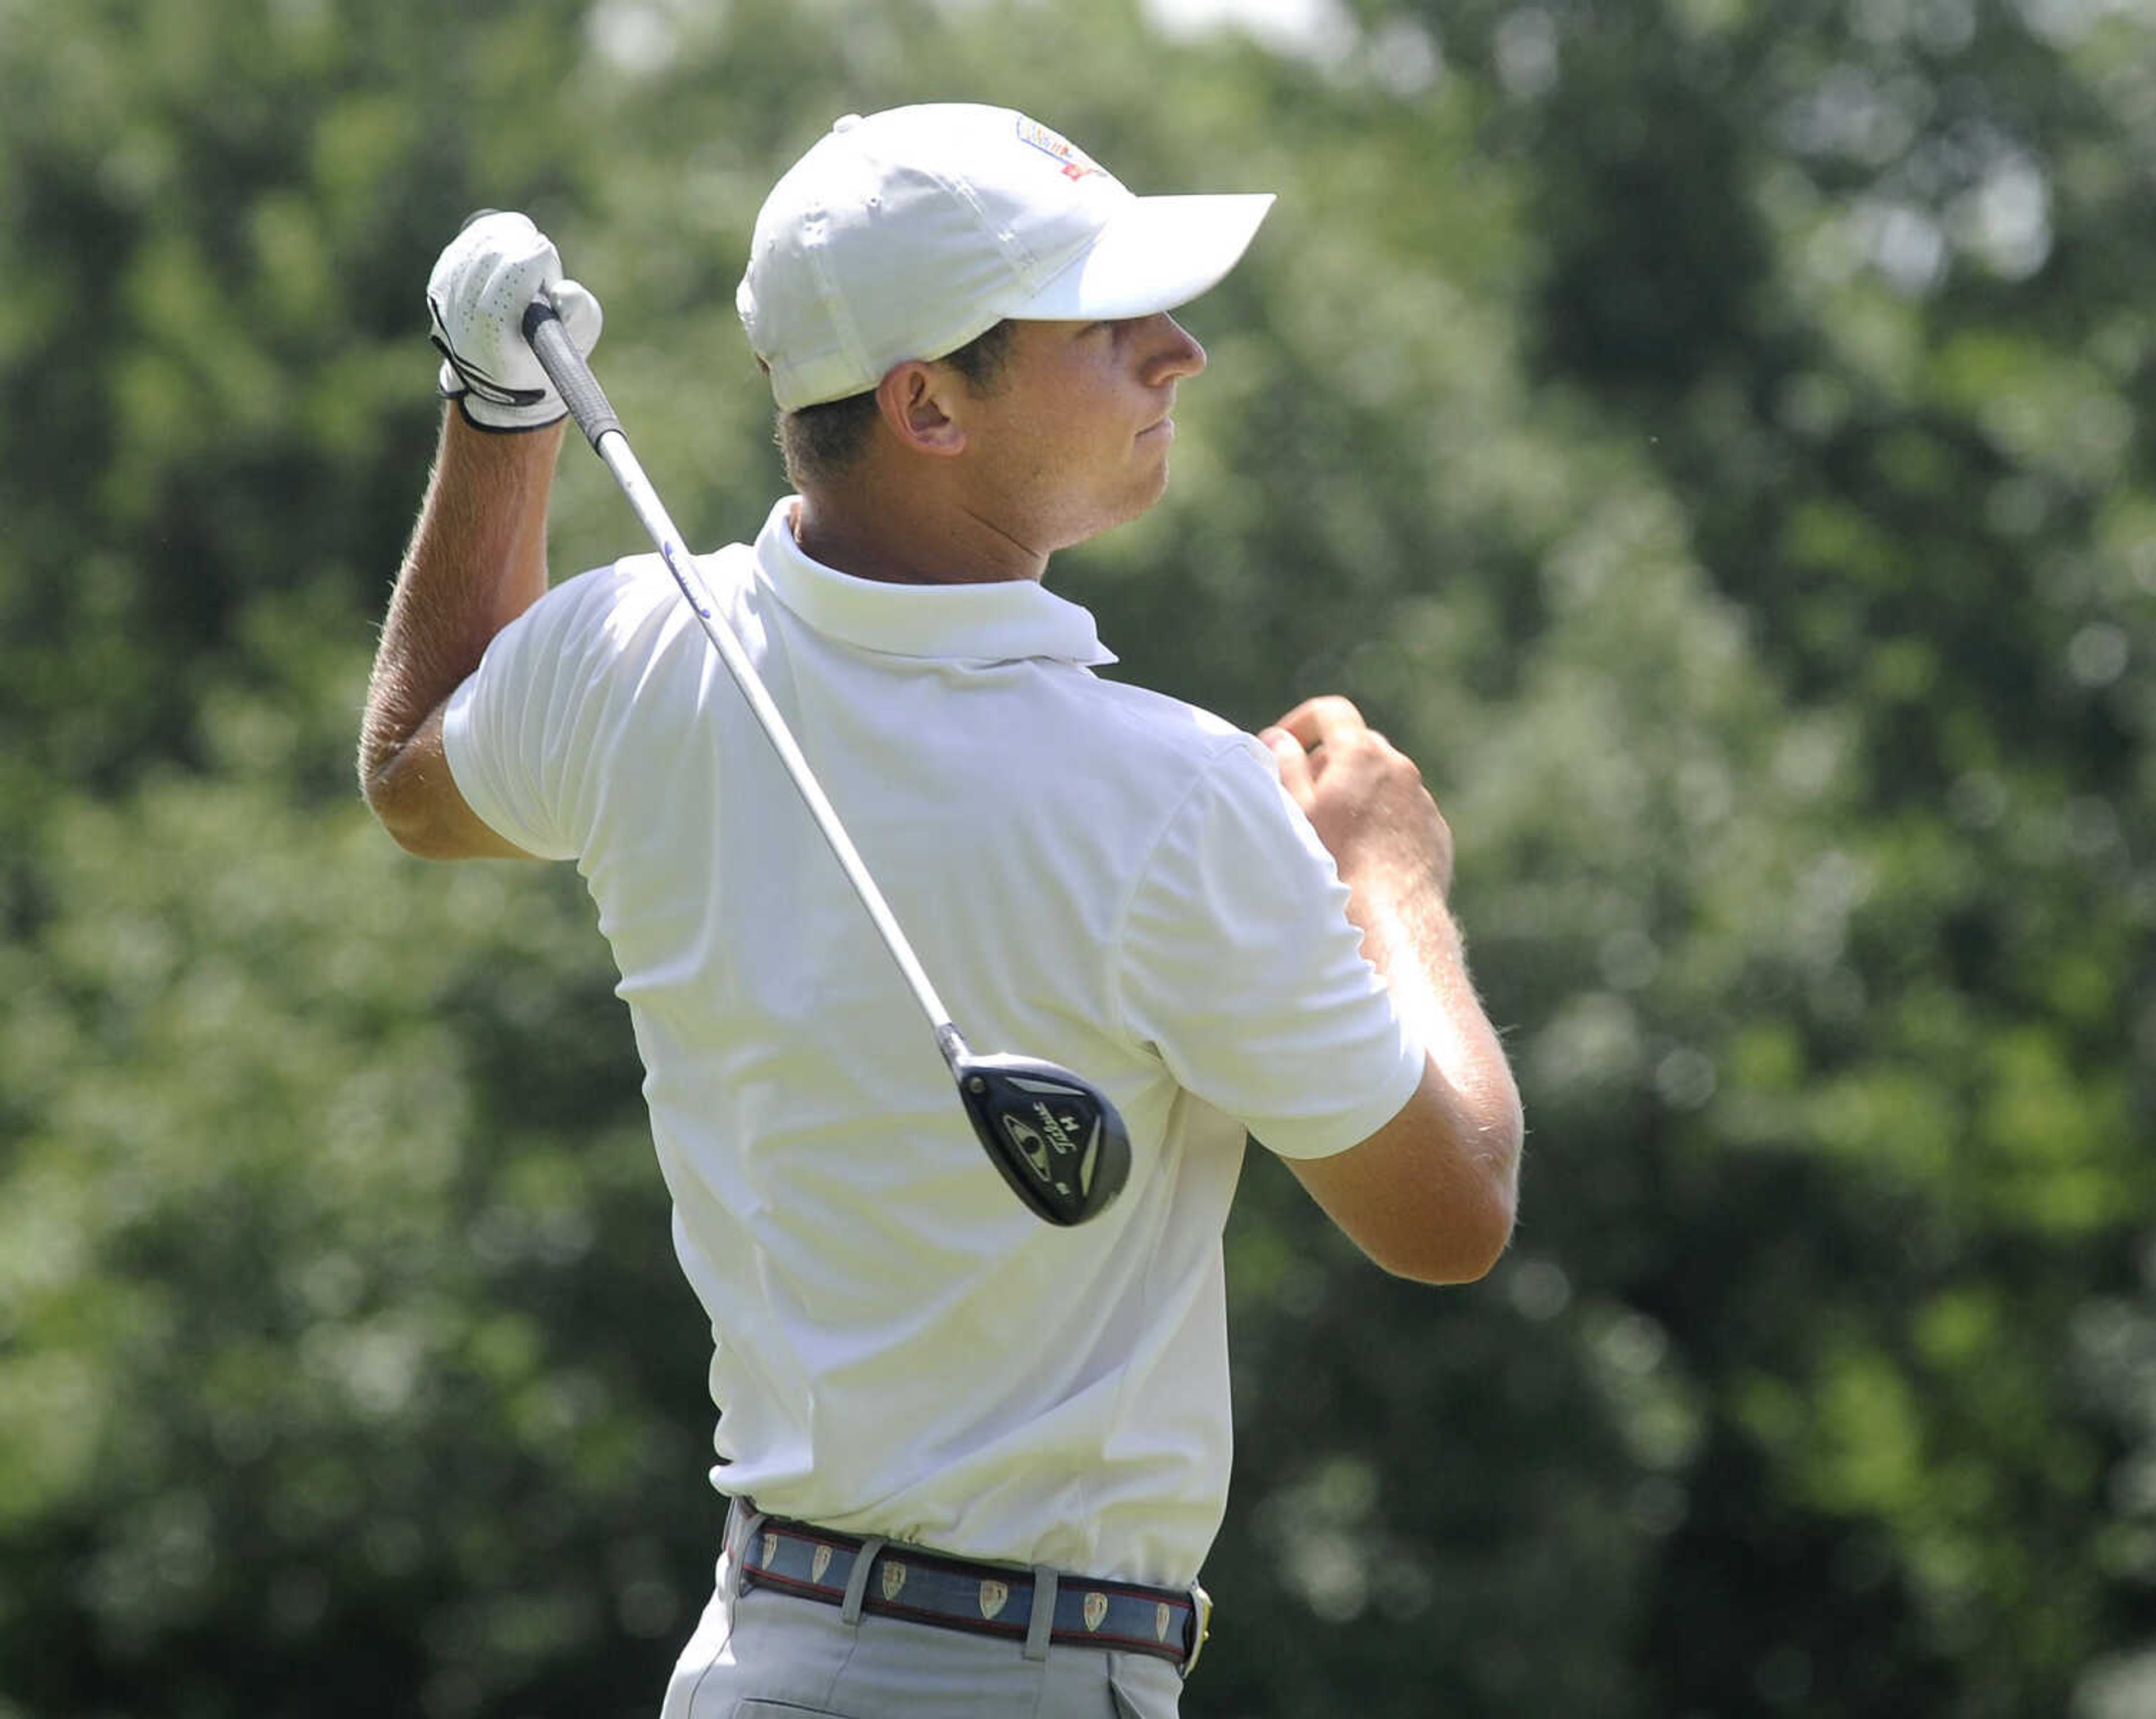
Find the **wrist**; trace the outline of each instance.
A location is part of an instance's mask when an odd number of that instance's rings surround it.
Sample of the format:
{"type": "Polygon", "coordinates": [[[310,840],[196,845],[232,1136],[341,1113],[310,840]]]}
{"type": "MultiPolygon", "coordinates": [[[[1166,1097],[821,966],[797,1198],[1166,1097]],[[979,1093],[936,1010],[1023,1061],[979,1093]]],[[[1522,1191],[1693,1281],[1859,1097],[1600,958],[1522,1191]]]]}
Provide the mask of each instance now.
{"type": "Polygon", "coordinates": [[[1368,841],[1336,853],[1335,865],[1342,880],[1358,898],[1407,905],[1431,902],[1440,913],[1445,912],[1451,882],[1451,856],[1449,844],[1432,844],[1395,839],[1368,841]]]}
{"type": "Polygon", "coordinates": [[[490,434],[518,434],[560,423],[567,414],[564,403],[550,389],[536,398],[528,398],[513,403],[493,397],[469,385],[453,362],[444,360],[438,374],[437,392],[455,407],[455,415],[471,428],[490,434]]]}
{"type": "Polygon", "coordinates": [[[457,474],[459,489],[477,497],[490,495],[509,502],[511,512],[535,508],[542,520],[557,458],[568,423],[566,417],[514,430],[477,422],[454,399],[444,414],[439,464],[457,474]]]}

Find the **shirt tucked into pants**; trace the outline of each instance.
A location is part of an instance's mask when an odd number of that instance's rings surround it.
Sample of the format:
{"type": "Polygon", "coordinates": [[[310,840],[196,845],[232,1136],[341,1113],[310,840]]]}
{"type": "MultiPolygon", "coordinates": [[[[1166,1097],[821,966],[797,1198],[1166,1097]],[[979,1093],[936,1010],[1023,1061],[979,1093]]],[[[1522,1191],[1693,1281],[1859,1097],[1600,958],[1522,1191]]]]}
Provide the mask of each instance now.
{"type": "Polygon", "coordinates": [[[1176,1666],[1161,1657],[1070,1645],[1048,1645],[1042,1658],[1028,1658],[1024,1643],[870,1614],[850,1622],[840,1609],[758,1586],[743,1592],[741,1581],[754,1514],[737,1501],[731,1510],[715,1592],[669,1683],[661,1719],[1175,1719],[1183,1681],[1176,1666]]]}

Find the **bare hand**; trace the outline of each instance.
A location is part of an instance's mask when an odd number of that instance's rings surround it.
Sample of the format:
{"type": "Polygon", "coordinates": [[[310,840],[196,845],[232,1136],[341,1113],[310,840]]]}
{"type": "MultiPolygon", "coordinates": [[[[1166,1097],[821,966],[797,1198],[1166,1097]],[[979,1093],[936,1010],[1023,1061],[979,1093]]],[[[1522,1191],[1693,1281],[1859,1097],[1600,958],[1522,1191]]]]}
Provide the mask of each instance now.
{"type": "Polygon", "coordinates": [[[1359,711],[1343,696],[1322,696],[1306,700],[1258,736],[1275,753],[1283,784],[1303,810],[1351,888],[1428,885],[1443,895],[1450,889],[1454,860],[1451,834],[1413,761],[1366,724],[1359,711]]]}

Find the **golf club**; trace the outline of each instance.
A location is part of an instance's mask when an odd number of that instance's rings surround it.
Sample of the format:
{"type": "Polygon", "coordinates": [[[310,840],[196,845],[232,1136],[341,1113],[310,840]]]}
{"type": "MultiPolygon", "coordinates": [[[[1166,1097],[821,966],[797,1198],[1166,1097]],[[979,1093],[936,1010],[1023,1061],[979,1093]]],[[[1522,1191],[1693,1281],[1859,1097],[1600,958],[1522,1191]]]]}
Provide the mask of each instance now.
{"type": "Polygon", "coordinates": [[[1029,1209],[1048,1223],[1068,1227],[1096,1217],[1114,1201],[1127,1178],[1130,1159],[1127,1131],[1112,1104],[1101,1092],[1069,1070],[1050,1062],[1005,1054],[975,1054],[969,1050],[739,640],[714,605],[683,540],[635,457],[597,378],[543,295],[525,311],[521,331],[580,428],[615,479],[776,753],[930,1024],[976,1135],[1004,1180],[1029,1209]]]}

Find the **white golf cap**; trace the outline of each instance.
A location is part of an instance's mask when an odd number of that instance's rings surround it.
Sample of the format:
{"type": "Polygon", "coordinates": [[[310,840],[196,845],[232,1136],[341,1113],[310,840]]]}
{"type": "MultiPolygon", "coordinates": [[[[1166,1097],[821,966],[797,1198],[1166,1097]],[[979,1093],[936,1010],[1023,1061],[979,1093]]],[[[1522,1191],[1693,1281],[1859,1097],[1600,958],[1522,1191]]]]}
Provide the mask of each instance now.
{"type": "Polygon", "coordinates": [[[760,212],[737,304],[753,352],[768,368],[778,406],[788,410],[868,391],[897,362],[944,357],[1004,320],[1116,320],[1170,310],[1212,287],[1242,255],[1274,200],[1270,193],[1137,197],[1067,140],[1013,110],[970,105],[923,105],[839,120],[775,186],[760,212]]]}

